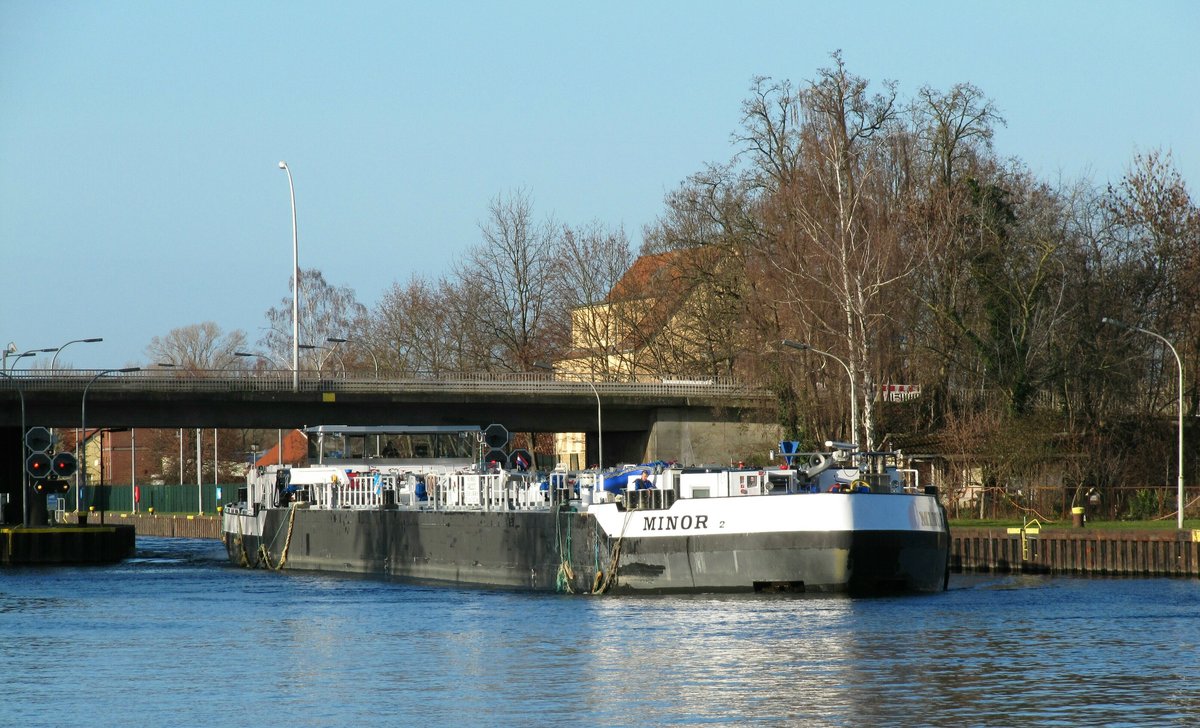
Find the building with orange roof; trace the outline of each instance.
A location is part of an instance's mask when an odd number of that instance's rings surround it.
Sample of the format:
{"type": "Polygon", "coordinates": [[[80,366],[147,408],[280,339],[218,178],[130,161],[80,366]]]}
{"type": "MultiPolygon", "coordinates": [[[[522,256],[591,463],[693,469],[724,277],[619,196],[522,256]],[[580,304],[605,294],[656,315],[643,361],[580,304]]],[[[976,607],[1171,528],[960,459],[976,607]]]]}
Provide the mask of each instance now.
{"type": "Polygon", "coordinates": [[[727,264],[728,256],[714,245],[640,256],[600,303],[572,310],[571,349],[555,366],[558,371],[589,377],[594,380],[625,381],[648,375],[688,373],[688,342],[697,339],[692,333],[708,327],[714,294],[712,287],[696,284],[705,277],[696,275],[698,271],[717,271],[727,264]]]}
{"type": "MultiPolygon", "coordinates": [[[[719,330],[720,282],[732,279],[724,274],[731,262],[727,252],[712,245],[640,256],[598,304],[578,307],[571,312],[571,348],[553,367],[562,378],[589,382],[634,380],[672,375],[712,375],[709,355],[713,340],[733,338],[719,330]]],[[[557,433],[555,447],[557,459],[571,469],[587,466],[585,433],[557,433]]]]}
{"type": "Polygon", "coordinates": [[[308,438],[302,430],[294,429],[283,434],[282,442],[278,442],[262,453],[254,462],[254,466],[264,466],[282,464],[296,466],[305,465],[308,461],[308,438]]]}

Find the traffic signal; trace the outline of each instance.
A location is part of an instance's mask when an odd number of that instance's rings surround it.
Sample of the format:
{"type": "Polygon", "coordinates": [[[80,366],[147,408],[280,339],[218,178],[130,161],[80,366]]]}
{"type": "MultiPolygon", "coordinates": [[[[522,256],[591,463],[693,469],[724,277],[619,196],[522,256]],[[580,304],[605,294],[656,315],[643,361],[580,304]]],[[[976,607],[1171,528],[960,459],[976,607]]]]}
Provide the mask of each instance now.
{"type": "Polygon", "coordinates": [[[491,449],[499,449],[504,447],[509,441],[509,433],[502,425],[496,424],[490,424],[484,431],[484,441],[491,449]]]}
{"type": "Polygon", "coordinates": [[[39,479],[48,477],[53,471],[51,456],[44,452],[35,452],[29,455],[25,463],[26,471],[32,478],[39,479]]]}
{"type": "Polygon", "coordinates": [[[69,452],[60,452],[53,457],[52,462],[52,472],[61,478],[65,478],[75,474],[77,467],[77,461],[74,455],[69,452]]]}
{"type": "Polygon", "coordinates": [[[25,435],[25,443],[27,448],[33,452],[46,452],[50,447],[53,441],[53,437],[47,428],[43,427],[33,427],[28,429],[25,435]]]}
{"type": "Polygon", "coordinates": [[[492,449],[485,455],[484,462],[488,465],[495,463],[497,467],[506,467],[508,460],[508,453],[501,449],[492,449]]]}
{"type": "Polygon", "coordinates": [[[70,486],[69,481],[52,477],[39,480],[35,482],[34,487],[35,492],[39,494],[64,493],[69,492],[70,486]]]}

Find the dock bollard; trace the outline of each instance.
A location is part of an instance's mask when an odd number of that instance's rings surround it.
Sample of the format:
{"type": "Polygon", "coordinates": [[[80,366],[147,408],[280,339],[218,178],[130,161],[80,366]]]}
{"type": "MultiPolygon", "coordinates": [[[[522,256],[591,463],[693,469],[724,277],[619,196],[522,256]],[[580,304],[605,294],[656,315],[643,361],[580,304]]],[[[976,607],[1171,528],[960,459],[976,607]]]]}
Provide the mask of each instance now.
{"type": "Polygon", "coordinates": [[[1071,511],[1072,517],[1072,523],[1073,527],[1080,528],[1084,527],[1084,507],[1072,507],[1071,511]]]}

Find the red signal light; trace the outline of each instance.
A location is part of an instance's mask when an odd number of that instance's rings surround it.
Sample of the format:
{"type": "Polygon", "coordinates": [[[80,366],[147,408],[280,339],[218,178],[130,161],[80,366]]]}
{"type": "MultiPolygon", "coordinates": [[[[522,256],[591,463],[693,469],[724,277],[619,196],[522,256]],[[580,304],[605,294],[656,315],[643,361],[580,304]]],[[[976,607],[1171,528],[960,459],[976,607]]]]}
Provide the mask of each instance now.
{"type": "Polygon", "coordinates": [[[44,478],[51,472],[52,466],[51,458],[48,454],[41,452],[35,452],[28,457],[26,461],[26,472],[31,476],[35,478],[44,478]]]}
{"type": "Polygon", "coordinates": [[[77,468],[77,461],[74,455],[69,452],[60,452],[53,457],[52,464],[53,471],[60,477],[68,477],[74,474],[77,468]]]}

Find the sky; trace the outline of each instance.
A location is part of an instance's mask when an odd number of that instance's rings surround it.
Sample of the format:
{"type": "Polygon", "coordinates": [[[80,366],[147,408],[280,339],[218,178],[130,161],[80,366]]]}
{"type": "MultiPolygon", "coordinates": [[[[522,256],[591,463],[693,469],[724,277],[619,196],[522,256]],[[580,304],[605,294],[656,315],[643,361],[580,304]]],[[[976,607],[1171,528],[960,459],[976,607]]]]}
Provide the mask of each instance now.
{"type": "Polygon", "coordinates": [[[150,339],[206,320],[245,332],[252,348],[265,332],[267,310],[290,301],[293,227],[285,159],[295,183],[300,267],[321,269],[330,284],[349,287],[371,309],[394,284],[449,275],[456,257],[480,242],[479,226],[495,197],[525,190],[539,218],[623,228],[635,247],[662,210],[665,195],[707,164],[730,160],[742,104],[756,75],[807,82],[840,50],[849,71],[879,84],[893,79],[903,99],[927,85],[943,91],[962,81],[978,86],[1007,120],[993,139],[998,154],[1018,158],[1045,180],[1117,181],[1137,152],[1168,150],[1195,199],[1200,196],[1200,2],[701,2],[341,2],[0,0],[0,343],[25,351],[98,336],[102,343],[71,345],[56,364],[93,369],[146,364],[150,339]]]}

